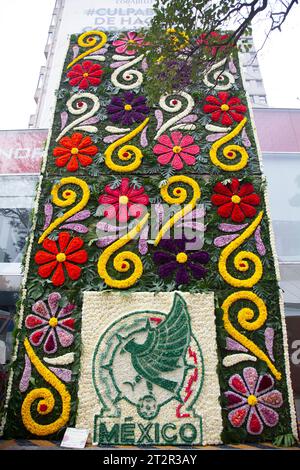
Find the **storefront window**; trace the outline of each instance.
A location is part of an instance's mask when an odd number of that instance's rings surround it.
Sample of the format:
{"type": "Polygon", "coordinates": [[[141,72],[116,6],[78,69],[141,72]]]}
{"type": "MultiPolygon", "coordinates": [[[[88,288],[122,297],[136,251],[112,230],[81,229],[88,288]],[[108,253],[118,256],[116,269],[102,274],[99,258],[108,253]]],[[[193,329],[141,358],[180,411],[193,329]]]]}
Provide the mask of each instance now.
{"type": "Polygon", "coordinates": [[[38,179],[38,175],[1,175],[0,178],[0,372],[11,357],[12,350],[15,306],[18,296],[18,292],[21,279],[21,262],[28,234],[30,230],[30,213],[32,209],[35,194],[35,190],[38,179]]]}
{"type": "Polygon", "coordinates": [[[289,154],[277,153],[279,154],[263,153],[264,170],[267,177],[272,223],[275,234],[275,238],[278,257],[280,262],[300,262],[300,154],[289,154]]]}

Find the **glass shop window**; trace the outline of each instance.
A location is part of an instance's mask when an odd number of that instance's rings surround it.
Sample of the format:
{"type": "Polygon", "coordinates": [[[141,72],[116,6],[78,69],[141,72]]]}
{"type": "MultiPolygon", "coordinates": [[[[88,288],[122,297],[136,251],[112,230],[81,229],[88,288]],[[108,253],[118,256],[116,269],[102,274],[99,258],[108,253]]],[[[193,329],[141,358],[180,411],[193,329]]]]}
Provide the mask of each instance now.
{"type": "Polygon", "coordinates": [[[22,254],[25,244],[27,235],[30,229],[30,214],[33,204],[36,183],[38,176],[22,175],[19,176],[0,176],[0,274],[1,272],[1,263],[20,263],[22,258],[22,254]]]}

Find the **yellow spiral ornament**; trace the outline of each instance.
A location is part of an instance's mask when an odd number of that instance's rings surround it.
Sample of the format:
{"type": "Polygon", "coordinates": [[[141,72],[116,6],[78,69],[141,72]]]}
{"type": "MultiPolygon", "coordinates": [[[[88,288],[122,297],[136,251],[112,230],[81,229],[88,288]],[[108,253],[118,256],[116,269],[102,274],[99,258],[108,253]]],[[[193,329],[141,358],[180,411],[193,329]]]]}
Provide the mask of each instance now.
{"type": "Polygon", "coordinates": [[[122,145],[123,144],[129,141],[141,132],[149,122],[149,118],[146,118],[141,124],[132,131],[123,137],[119,139],[110,145],[106,150],[104,154],[105,156],[105,163],[107,167],[113,171],[120,172],[131,172],[135,170],[140,166],[143,156],[143,155],[140,149],[133,145],[122,145]],[[124,166],[114,162],[112,158],[113,153],[121,144],[122,146],[118,151],[118,158],[124,162],[129,162],[124,166]]]}
{"type": "Polygon", "coordinates": [[[83,48],[88,48],[88,50],[84,52],[77,57],[67,65],[67,70],[71,67],[76,63],[85,57],[100,49],[104,46],[107,41],[107,36],[104,32],[95,30],[91,30],[80,35],[78,39],[78,45],[83,48]],[[100,43],[98,41],[100,37],[100,43]]]}
{"type": "Polygon", "coordinates": [[[239,291],[228,296],[222,304],[224,326],[229,335],[250,351],[258,358],[266,363],[270,370],[277,380],[281,380],[282,374],[275,366],[268,356],[251,340],[237,330],[230,320],[229,315],[230,309],[235,302],[240,301],[244,301],[246,300],[254,303],[258,310],[258,317],[253,321],[255,314],[254,310],[251,308],[244,308],[240,309],[237,315],[237,319],[240,326],[247,331],[255,331],[261,328],[265,324],[267,317],[267,309],[265,303],[256,294],[251,291],[239,291]]]}
{"type": "Polygon", "coordinates": [[[33,434],[39,436],[45,436],[50,435],[58,431],[67,424],[70,415],[71,403],[71,397],[65,385],[45,366],[42,363],[35,353],[27,338],[25,338],[24,343],[25,349],[31,362],[43,378],[47,382],[57,391],[61,398],[62,406],[61,414],[56,420],[51,423],[43,425],[36,422],[32,415],[32,408],[35,402],[39,400],[36,406],[37,413],[41,415],[47,415],[53,411],[55,404],[55,399],[52,392],[47,388],[38,388],[34,389],[27,394],[22,404],[21,413],[23,423],[26,429],[33,434]]]}
{"type": "Polygon", "coordinates": [[[218,167],[225,171],[238,171],[243,169],[247,165],[249,157],[247,152],[245,148],[238,145],[231,144],[226,146],[223,150],[223,156],[228,160],[234,161],[238,158],[238,154],[240,154],[240,159],[237,163],[229,164],[224,163],[220,161],[217,154],[220,147],[228,142],[239,134],[247,122],[247,118],[244,118],[231,132],[213,143],[210,152],[210,157],[213,164],[218,167]]]}
{"type": "Polygon", "coordinates": [[[176,224],[183,217],[194,209],[201,196],[201,192],[200,188],[198,184],[193,178],[182,175],[178,175],[169,178],[166,184],[161,189],[161,195],[164,201],[169,204],[183,204],[186,202],[188,195],[187,190],[181,186],[177,186],[172,190],[173,196],[169,195],[169,188],[171,184],[178,183],[183,183],[189,186],[192,190],[192,196],[190,200],[183,209],[180,210],[166,222],[160,230],[154,242],[155,247],[158,244],[166,232],[176,224]]]}
{"type": "Polygon", "coordinates": [[[142,275],[143,271],[143,265],[139,256],[131,251],[124,251],[116,255],[113,261],[113,266],[116,271],[120,273],[126,272],[133,266],[133,272],[125,279],[121,280],[113,279],[107,271],[107,265],[110,258],[114,253],[125,245],[138,234],[146,223],[149,217],[149,213],[147,213],[137,225],[126,234],[106,248],[100,256],[98,262],[98,271],[99,275],[105,282],[109,286],[114,288],[125,289],[130,287],[135,284],[142,275]]]}
{"type": "Polygon", "coordinates": [[[77,199],[77,193],[72,189],[65,189],[62,193],[63,200],[61,199],[58,193],[63,186],[72,184],[81,188],[82,192],[81,198],[77,204],[64,214],[60,217],[56,218],[42,234],[38,241],[39,244],[56,228],[69,218],[74,215],[81,210],[86,206],[89,200],[90,195],[90,191],[88,186],[86,182],[81,179],[74,177],[67,177],[61,179],[59,183],[54,185],[51,192],[53,204],[59,207],[67,207],[75,203],[77,199]]]}
{"type": "Polygon", "coordinates": [[[234,258],[234,266],[237,271],[242,272],[246,272],[250,269],[249,262],[250,260],[254,266],[254,273],[246,279],[242,279],[236,278],[229,273],[227,266],[229,256],[253,234],[260,223],[263,215],[263,211],[261,211],[251,224],[248,226],[242,234],[231,242],[221,253],[218,264],[219,272],[223,279],[232,286],[240,288],[240,287],[249,288],[253,287],[261,278],[263,273],[263,267],[260,258],[254,253],[247,251],[240,251],[234,258]]]}

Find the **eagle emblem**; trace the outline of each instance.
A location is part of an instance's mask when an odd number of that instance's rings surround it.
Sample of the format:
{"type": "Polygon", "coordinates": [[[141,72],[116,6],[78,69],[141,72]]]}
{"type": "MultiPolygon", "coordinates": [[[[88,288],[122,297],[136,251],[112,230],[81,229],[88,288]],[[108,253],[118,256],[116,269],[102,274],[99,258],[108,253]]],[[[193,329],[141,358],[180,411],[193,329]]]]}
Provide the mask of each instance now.
{"type": "MultiPolygon", "coordinates": [[[[177,401],[177,406],[185,406],[187,394],[182,393],[188,373],[196,375],[194,371],[197,367],[197,378],[201,353],[200,348],[192,334],[187,304],[181,295],[175,291],[171,308],[167,314],[150,310],[135,312],[124,317],[107,332],[98,345],[98,350],[94,356],[94,385],[98,383],[102,390],[100,397],[105,406],[104,410],[108,410],[116,415],[120,412],[118,404],[123,399],[136,406],[137,414],[144,419],[151,420],[158,414],[162,406],[172,400],[177,401]],[[104,342],[106,346],[106,351],[104,355],[104,342]]],[[[189,385],[191,395],[198,386],[195,379],[194,388],[189,385]]]]}

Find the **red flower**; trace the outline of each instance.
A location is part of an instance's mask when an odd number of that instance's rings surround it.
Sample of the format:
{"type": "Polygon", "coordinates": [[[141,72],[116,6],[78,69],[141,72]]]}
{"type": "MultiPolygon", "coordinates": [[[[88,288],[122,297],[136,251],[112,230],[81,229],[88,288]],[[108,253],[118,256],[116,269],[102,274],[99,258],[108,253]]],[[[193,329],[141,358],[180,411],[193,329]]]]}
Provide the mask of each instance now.
{"type": "Polygon", "coordinates": [[[217,53],[225,51],[233,46],[233,44],[226,44],[230,36],[226,34],[222,35],[215,31],[213,31],[208,34],[203,32],[195,42],[200,45],[204,45],[205,49],[205,52],[213,57],[217,56],[217,53]]]}
{"type": "Polygon", "coordinates": [[[241,103],[241,100],[237,97],[230,97],[229,92],[218,92],[218,98],[212,95],[206,97],[207,104],[204,105],[203,112],[211,114],[212,121],[217,122],[221,122],[222,125],[228,126],[232,125],[234,121],[238,122],[242,121],[244,117],[243,114],[247,111],[247,107],[241,103]]]}
{"type": "Polygon", "coordinates": [[[215,185],[214,190],[217,194],[214,194],[211,198],[212,203],[216,206],[219,206],[217,211],[220,216],[224,218],[228,218],[231,217],[232,221],[240,223],[243,222],[246,217],[253,218],[256,213],[256,209],[252,206],[256,206],[260,204],[260,197],[254,191],[254,186],[250,183],[246,183],[240,186],[238,179],[233,178],[230,184],[225,185],[219,182],[215,185]]]}
{"type": "Polygon", "coordinates": [[[61,286],[65,281],[65,274],[64,267],[71,280],[76,280],[80,277],[81,269],[77,264],[81,264],[86,262],[88,258],[87,251],[81,249],[84,243],[80,237],[72,237],[66,232],[61,232],[58,236],[58,247],[56,241],[46,238],[43,243],[43,248],[47,251],[38,251],[35,256],[35,263],[41,266],[38,269],[38,274],[43,278],[48,278],[52,273],[54,271],[51,281],[56,286],[61,286]]]}
{"type": "Polygon", "coordinates": [[[82,64],[76,63],[68,73],[67,76],[70,80],[69,83],[71,86],[75,86],[79,85],[79,89],[87,89],[90,85],[94,86],[98,86],[101,82],[101,77],[103,73],[101,66],[92,62],[92,61],[87,60],[82,62],[82,64]]]}
{"type": "Polygon", "coordinates": [[[127,222],[131,216],[134,217],[140,217],[144,210],[145,206],[149,204],[149,199],[148,195],[144,193],[144,187],[140,187],[139,189],[135,189],[129,182],[129,178],[123,178],[118,189],[112,189],[108,184],[105,188],[106,194],[101,195],[98,200],[99,204],[109,205],[105,210],[103,215],[109,219],[115,218],[120,222],[127,222]]]}
{"type": "Polygon", "coordinates": [[[93,143],[90,137],[85,137],[80,133],[75,133],[70,137],[65,136],[60,139],[59,143],[62,147],[55,147],[53,150],[53,155],[57,157],[55,162],[56,166],[61,167],[67,166],[66,167],[69,172],[78,170],[79,166],[78,162],[84,167],[89,166],[93,161],[91,157],[95,155],[98,151],[98,149],[93,143]]]}

